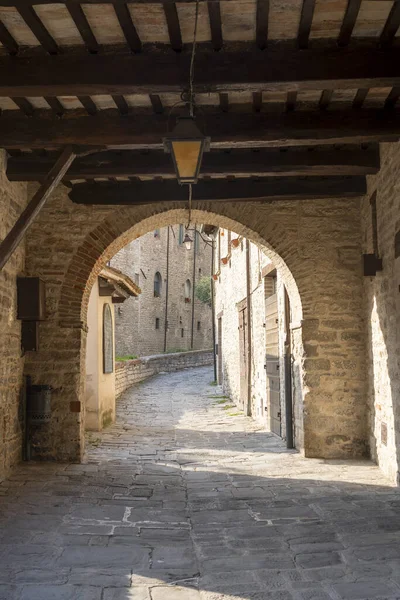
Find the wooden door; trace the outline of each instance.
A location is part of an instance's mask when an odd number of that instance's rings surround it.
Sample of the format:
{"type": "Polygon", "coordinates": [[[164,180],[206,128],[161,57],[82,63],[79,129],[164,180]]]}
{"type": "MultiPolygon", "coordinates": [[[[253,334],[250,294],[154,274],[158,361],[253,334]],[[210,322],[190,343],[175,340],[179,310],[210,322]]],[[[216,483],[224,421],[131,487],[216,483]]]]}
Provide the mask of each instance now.
{"type": "Polygon", "coordinates": [[[269,426],[271,431],[281,437],[281,418],[280,395],[279,349],[278,313],[277,298],[276,290],[275,292],[265,299],[266,322],[266,363],[267,385],[267,402],[269,426]]]}
{"type": "Polygon", "coordinates": [[[248,378],[247,355],[248,350],[247,347],[247,306],[246,308],[239,310],[239,341],[240,363],[240,401],[241,407],[247,406],[248,384],[248,378]]]}

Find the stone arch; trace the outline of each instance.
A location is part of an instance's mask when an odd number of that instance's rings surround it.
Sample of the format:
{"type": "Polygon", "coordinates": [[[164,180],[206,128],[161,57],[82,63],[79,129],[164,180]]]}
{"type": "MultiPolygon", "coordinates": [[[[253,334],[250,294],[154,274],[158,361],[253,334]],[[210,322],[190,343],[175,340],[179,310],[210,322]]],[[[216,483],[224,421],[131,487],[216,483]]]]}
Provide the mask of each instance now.
{"type": "MultiPolygon", "coordinates": [[[[197,202],[192,213],[192,223],[210,223],[233,231],[259,245],[280,271],[290,297],[297,342],[298,364],[303,405],[297,419],[303,421],[304,439],[299,444],[308,457],[340,458],[366,456],[367,450],[367,433],[364,359],[364,341],[360,335],[362,319],[362,280],[358,204],[344,199],[330,200],[260,203],[197,202]]],[[[155,204],[136,207],[112,207],[78,206],[71,203],[62,187],[33,228],[27,241],[30,259],[27,273],[49,278],[51,291],[49,320],[41,325],[42,350],[26,360],[26,370],[37,383],[55,382],[54,401],[56,418],[45,452],[53,458],[65,459],[80,458],[83,450],[83,416],[72,412],[83,396],[86,337],[86,317],[89,292],[103,265],[127,243],[154,229],[170,224],[187,223],[188,210],[179,203],[155,204]],[[55,222],[54,214],[61,209],[63,218],[55,222]],[[76,226],[71,233],[72,218],[76,226]],[[59,357],[55,363],[55,346],[59,357]]]]}

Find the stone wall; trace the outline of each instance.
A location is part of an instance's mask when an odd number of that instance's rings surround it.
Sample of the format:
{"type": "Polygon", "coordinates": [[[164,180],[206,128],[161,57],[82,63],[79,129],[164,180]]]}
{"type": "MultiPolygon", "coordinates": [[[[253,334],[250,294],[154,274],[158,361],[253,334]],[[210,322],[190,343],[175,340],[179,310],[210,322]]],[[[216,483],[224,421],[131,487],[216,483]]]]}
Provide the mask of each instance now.
{"type": "MultiPolygon", "coordinates": [[[[138,298],[130,298],[115,308],[116,336],[116,351],[119,356],[135,355],[146,356],[164,351],[164,339],[167,283],[167,228],[164,227],[153,231],[133,241],[117,253],[111,261],[111,265],[128,275],[141,287],[141,293],[138,298]],[[162,282],[160,296],[154,298],[154,277],[157,272],[161,274],[162,282]]],[[[188,279],[193,286],[193,275],[194,243],[190,251],[180,242],[179,225],[170,227],[169,244],[168,311],[167,350],[191,349],[192,298],[190,293],[189,302],[185,301],[185,283],[188,279]]],[[[211,307],[195,298],[194,312],[193,349],[211,348],[212,344],[211,307]]],[[[198,235],[198,243],[196,253],[195,280],[205,275],[210,276],[211,266],[211,247],[206,245],[198,235]]],[[[194,232],[190,232],[190,236],[194,239],[194,232]]]]}
{"type": "MultiPolygon", "coordinates": [[[[0,272],[0,421],[0,481],[11,468],[21,459],[22,443],[23,415],[21,401],[21,390],[23,382],[23,374],[24,358],[21,353],[21,324],[16,318],[17,313],[16,298],[16,276],[24,274],[25,246],[23,242],[13,254],[8,262],[0,272]]],[[[9,183],[5,175],[6,159],[6,153],[0,149],[0,240],[4,239],[26,205],[27,199],[26,184],[9,183]]]]}
{"type": "MultiPolygon", "coordinates": [[[[376,215],[378,254],[383,260],[383,270],[378,272],[375,277],[364,277],[365,317],[368,350],[367,357],[367,371],[369,414],[369,427],[372,456],[387,475],[399,484],[400,431],[400,261],[399,235],[396,243],[396,236],[400,230],[400,144],[381,144],[381,170],[379,175],[367,178],[369,193],[362,204],[362,242],[363,252],[370,253],[374,251],[372,222],[373,218],[370,200],[376,191],[376,215]]],[[[360,333],[354,340],[355,345],[359,342],[360,333]]]]}
{"type": "Polygon", "coordinates": [[[118,361],[115,366],[116,388],[116,398],[132,385],[161,372],[168,372],[180,370],[187,368],[209,365],[213,364],[213,353],[209,350],[195,351],[156,355],[150,356],[128,361],[118,361]]]}

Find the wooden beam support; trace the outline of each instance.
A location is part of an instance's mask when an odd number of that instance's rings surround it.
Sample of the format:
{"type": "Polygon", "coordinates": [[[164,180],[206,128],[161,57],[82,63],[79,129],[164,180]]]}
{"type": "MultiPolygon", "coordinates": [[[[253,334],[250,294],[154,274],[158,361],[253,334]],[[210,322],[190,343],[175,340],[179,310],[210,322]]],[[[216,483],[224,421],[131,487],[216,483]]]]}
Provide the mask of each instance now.
{"type": "Polygon", "coordinates": [[[10,54],[14,56],[18,53],[19,47],[17,43],[1,20],[0,22],[0,41],[10,54]]]}
{"type": "Polygon", "coordinates": [[[97,41],[90,26],[85,14],[80,4],[76,3],[68,3],[67,8],[82,38],[89,52],[93,53],[97,53],[99,49],[99,46],[97,41]]]}
{"type": "Polygon", "coordinates": [[[116,105],[121,116],[125,116],[129,114],[129,107],[124,97],[124,96],[119,95],[115,95],[114,94],[113,99],[116,105]]]}
{"type": "Polygon", "coordinates": [[[400,26],[400,2],[396,0],[393,4],[390,12],[380,37],[380,45],[384,48],[390,47],[400,26]]]}
{"type": "Polygon", "coordinates": [[[257,0],[256,25],[256,42],[259,49],[263,50],[267,47],[268,39],[269,8],[269,0],[257,0]]]}
{"type": "Polygon", "coordinates": [[[33,116],[34,112],[34,108],[32,105],[26,98],[22,97],[13,97],[12,99],[13,101],[25,115],[29,117],[33,116]]]}
{"type": "MultiPolygon", "coordinates": [[[[278,114],[261,112],[237,113],[206,113],[207,131],[211,133],[211,148],[278,147],[324,145],[351,143],[355,144],[371,142],[398,141],[400,137],[400,110],[365,109],[361,111],[349,110],[331,111],[297,111],[278,114]]],[[[50,116],[34,116],[28,119],[10,111],[8,115],[3,114],[0,120],[0,137],[3,147],[11,149],[36,148],[59,149],[69,144],[87,147],[112,148],[124,146],[131,149],[161,149],[163,138],[167,130],[168,115],[157,115],[147,112],[136,112],[123,118],[99,112],[96,117],[70,117],[66,119],[59,119],[50,112],[50,116]]]]}
{"type": "Polygon", "coordinates": [[[222,112],[228,112],[229,110],[229,97],[227,93],[221,93],[219,94],[220,108],[222,112]]]}
{"type": "MultiPolygon", "coordinates": [[[[217,201],[240,202],[251,200],[264,200],[305,199],[357,197],[366,194],[366,181],[364,177],[352,177],[350,178],[307,178],[299,179],[295,178],[283,179],[279,178],[260,180],[245,179],[200,181],[193,189],[193,201],[217,201]]],[[[174,180],[165,181],[104,183],[93,184],[89,183],[74,185],[69,195],[73,202],[81,204],[108,205],[129,205],[134,206],[153,203],[176,202],[188,203],[188,191],[186,186],[181,186],[174,180]]]]}
{"type": "Polygon", "coordinates": [[[87,112],[90,116],[95,116],[97,113],[97,108],[94,102],[90,96],[78,96],[78,99],[81,103],[87,112]]]}
{"type": "Polygon", "coordinates": [[[64,114],[65,110],[64,108],[58,99],[59,98],[53,97],[44,97],[44,98],[51,108],[56,115],[61,116],[64,114]]]}
{"type": "Polygon", "coordinates": [[[164,109],[160,96],[156,94],[150,94],[150,100],[155,114],[162,114],[164,111],[164,109]]]}
{"type": "Polygon", "coordinates": [[[319,103],[319,108],[322,110],[326,110],[328,107],[331,101],[333,93],[333,90],[324,90],[322,91],[319,103]]]}
{"type": "Polygon", "coordinates": [[[43,183],[24,210],[11,230],[0,244],[0,270],[3,268],[23,238],[27,230],[34,220],[59,182],[60,182],[75,158],[75,155],[71,147],[66,147],[56,162],[43,183]]]}
{"type": "Polygon", "coordinates": [[[354,27],[357,19],[361,4],[361,0],[348,0],[347,8],[345,14],[338,39],[338,46],[346,46],[349,44],[354,27]]]}
{"type": "Polygon", "coordinates": [[[354,109],[361,109],[370,89],[368,88],[360,88],[362,89],[358,89],[353,101],[352,105],[354,109]]]}
{"type": "Polygon", "coordinates": [[[133,22],[129,9],[126,3],[114,4],[114,9],[119,22],[121,28],[123,32],[128,45],[130,47],[131,51],[136,53],[141,51],[142,47],[141,41],[138,34],[133,22]]]}
{"type": "Polygon", "coordinates": [[[309,38],[311,29],[315,6],[316,0],[303,0],[302,10],[301,15],[298,34],[298,45],[300,49],[304,49],[308,47],[309,38]]]}
{"type": "Polygon", "coordinates": [[[210,25],[212,44],[215,51],[220,51],[223,45],[222,28],[220,6],[219,0],[215,1],[208,1],[208,9],[210,25]]]}
{"type": "Polygon", "coordinates": [[[183,46],[178,14],[177,9],[175,3],[169,3],[171,2],[163,4],[169,34],[171,46],[177,52],[181,52],[183,46]]]}
{"type": "MultiPolygon", "coordinates": [[[[239,91],[254,92],[267,91],[294,91],[322,89],[354,89],[376,87],[392,87],[400,84],[400,47],[395,46],[387,51],[370,47],[322,48],[318,47],[301,52],[284,44],[273,44],[261,52],[245,42],[238,50],[224,49],[224,52],[215,52],[211,49],[199,48],[196,57],[196,70],[195,91],[199,93],[239,91]]],[[[130,54],[91,54],[25,57],[0,57],[0,95],[10,97],[76,96],[174,93],[180,94],[186,87],[190,64],[190,52],[175,53],[159,50],[134,55],[130,54]]]]}
{"type": "Polygon", "coordinates": [[[393,87],[391,91],[386,99],[384,107],[387,109],[394,109],[395,106],[400,96],[400,86],[398,87],[393,87]]]}
{"type": "MultiPolygon", "coordinates": [[[[233,175],[237,177],[250,175],[257,176],[337,176],[377,174],[380,165],[378,144],[364,149],[354,146],[346,146],[340,149],[327,148],[309,149],[295,148],[282,151],[275,149],[263,149],[255,151],[243,150],[235,150],[231,152],[215,151],[204,154],[201,171],[203,176],[233,175]]],[[[161,151],[153,151],[146,153],[124,150],[100,152],[76,159],[73,165],[64,176],[64,181],[117,177],[174,177],[174,170],[170,156],[161,151]]],[[[7,176],[10,181],[43,181],[54,160],[51,156],[42,158],[31,155],[8,158],[7,176]]]]}
{"type": "Polygon", "coordinates": [[[49,54],[57,54],[59,49],[55,41],[49,33],[38,16],[33,7],[23,3],[18,3],[17,9],[23,19],[40,43],[49,54]]]}

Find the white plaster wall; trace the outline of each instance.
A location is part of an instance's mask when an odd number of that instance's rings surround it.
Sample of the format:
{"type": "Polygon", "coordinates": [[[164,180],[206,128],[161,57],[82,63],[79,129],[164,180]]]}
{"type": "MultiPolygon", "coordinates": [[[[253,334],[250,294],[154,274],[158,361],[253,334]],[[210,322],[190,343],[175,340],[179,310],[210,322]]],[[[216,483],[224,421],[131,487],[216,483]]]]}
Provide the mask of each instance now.
{"type": "Polygon", "coordinates": [[[115,358],[115,329],[113,305],[110,297],[99,297],[98,284],[96,280],[90,294],[88,308],[88,327],[86,361],[86,414],[85,425],[86,429],[98,431],[115,420],[115,366],[112,373],[103,374],[103,315],[104,305],[109,304],[113,321],[114,360],[115,358]]]}

